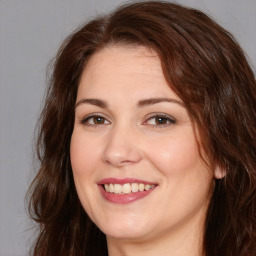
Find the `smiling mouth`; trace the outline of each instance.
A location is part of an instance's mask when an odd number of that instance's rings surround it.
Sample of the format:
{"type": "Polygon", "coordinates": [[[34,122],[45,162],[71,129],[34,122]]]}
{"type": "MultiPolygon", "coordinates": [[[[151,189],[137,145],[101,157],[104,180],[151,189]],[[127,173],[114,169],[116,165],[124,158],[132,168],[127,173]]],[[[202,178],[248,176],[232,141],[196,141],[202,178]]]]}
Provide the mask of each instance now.
{"type": "Polygon", "coordinates": [[[124,178],[120,179],[114,178],[105,178],[101,180],[97,183],[97,184],[104,199],[112,203],[117,204],[126,204],[131,203],[138,200],[146,197],[154,191],[159,184],[147,181],[134,178],[124,178]]]}
{"type": "Polygon", "coordinates": [[[129,194],[139,192],[148,191],[154,188],[156,185],[151,184],[135,183],[116,184],[108,183],[110,184],[103,184],[102,186],[106,192],[116,194],[129,194]]]}

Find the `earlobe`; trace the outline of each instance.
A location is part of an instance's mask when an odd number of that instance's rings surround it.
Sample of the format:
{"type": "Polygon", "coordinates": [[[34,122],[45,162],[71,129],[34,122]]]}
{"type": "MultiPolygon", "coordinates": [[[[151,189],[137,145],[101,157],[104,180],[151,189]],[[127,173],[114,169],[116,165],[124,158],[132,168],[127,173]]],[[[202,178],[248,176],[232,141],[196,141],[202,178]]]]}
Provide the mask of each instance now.
{"type": "Polygon", "coordinates": [[[215,179],[223,179],[226,175],[226,170],[223,169],[225,168],[222,168],[218,166],[217,166],[214,172],[214,175],[215,179]]]}

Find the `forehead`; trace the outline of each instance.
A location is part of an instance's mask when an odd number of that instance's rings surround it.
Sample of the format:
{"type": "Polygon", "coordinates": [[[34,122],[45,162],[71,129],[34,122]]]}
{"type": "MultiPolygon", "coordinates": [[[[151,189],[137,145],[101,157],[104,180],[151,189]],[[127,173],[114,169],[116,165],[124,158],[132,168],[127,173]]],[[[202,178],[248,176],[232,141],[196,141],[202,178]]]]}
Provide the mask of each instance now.
{"type": "Polygon", "coordinates": [[[112,68],[111,64],[115,65],[116,64],[120,64],[114,68],[127,70],[131,70],[135,64],[137,72],[143,72],[147,70],[153,71],[157,68],[161,72],[161,67],[159,58],[157,54],[153,50],[143,46],[135,45],[110,45],[93,54],[86,67],[85,71],[92,71],[91,69],[96,65],[106,70],[107,72],[107,67],[112,68]]]}
{"type": "MultiPolygon", "coordinates": [[[[104,48],[93,55],[87,64],[83,72],[79,86],[78,95],[83,94],[89,97],[104,96],[107,94],[112,94],[125,93],[127,97],[130,92],[132,93],[143,94],[148,97],[157,96],[151,94],[158,94],[159,97],[166,97],[171,95],[178,98],[170,88],[164,77],[160,60],[156,53],[152,50],[142,46],[119,46],[115,45],[104,48]]],[[[137,95],[141,97],[143,95],[137,95]]]]}

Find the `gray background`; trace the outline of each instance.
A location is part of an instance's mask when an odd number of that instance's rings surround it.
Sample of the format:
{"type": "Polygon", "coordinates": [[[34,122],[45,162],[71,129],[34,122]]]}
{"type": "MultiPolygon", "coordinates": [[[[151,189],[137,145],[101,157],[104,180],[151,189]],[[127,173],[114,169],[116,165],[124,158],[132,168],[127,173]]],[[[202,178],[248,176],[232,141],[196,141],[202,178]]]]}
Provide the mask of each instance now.
{"type": "MultiPolygon", "coordinates": [[[[125,1],[119,0],[40,0],[0,0],[0,256],[18,256],[27,255],[32,233],[29,229],[30,225],[24,206],[24,197],[29,183],[34,175],[32,162],[33,154],[32,148],[34,127],[42,104],[41,100],[44,92],[46,76],[46,65],[54,55],[63,39],[83,21],[112,9],[125,1]]],[[[256,63],[256,0],[181,0],[177,2],[204,10],[213,17],[223,26],[232,32],[250,57],[255,69],[256,63]]]]}

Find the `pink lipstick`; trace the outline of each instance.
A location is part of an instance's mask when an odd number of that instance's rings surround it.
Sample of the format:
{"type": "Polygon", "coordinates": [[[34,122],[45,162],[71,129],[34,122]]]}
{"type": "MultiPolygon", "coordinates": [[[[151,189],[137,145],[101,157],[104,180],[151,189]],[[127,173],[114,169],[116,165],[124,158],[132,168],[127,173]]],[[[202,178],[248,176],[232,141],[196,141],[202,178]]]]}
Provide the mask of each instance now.
{"type": "Polygon", "coordinates": [[[114,178],[105,178],[107,179],[102,179],[98,184],[100,190],[103,197],[108,201],[113,203],[122,204],[130,203],[143,198],[150,194],[152,192],[153,192],[157,185],[156,183],[137,179],[131,178],[118,179],[114,178]]]}

